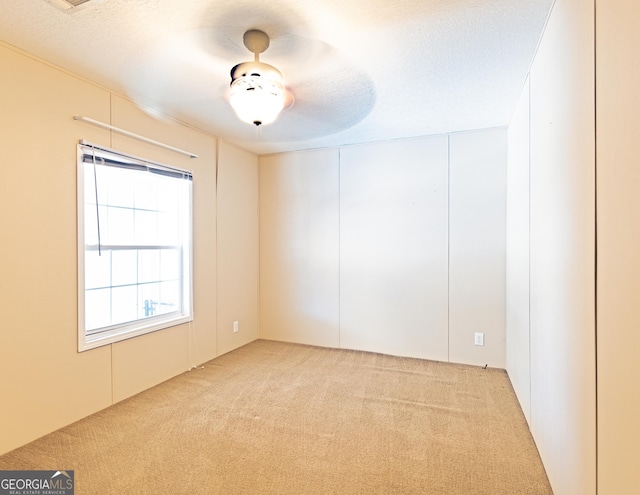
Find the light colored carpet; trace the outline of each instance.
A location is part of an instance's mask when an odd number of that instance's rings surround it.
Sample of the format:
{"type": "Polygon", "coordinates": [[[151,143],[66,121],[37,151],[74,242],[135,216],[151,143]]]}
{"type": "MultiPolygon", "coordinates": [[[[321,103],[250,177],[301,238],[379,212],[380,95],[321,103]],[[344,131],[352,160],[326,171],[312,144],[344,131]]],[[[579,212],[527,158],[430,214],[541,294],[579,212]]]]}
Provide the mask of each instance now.
{"type": "Polygon", "coordinates": [[[120,495],[307,494],[552,495],[551,488],[505,371],[353,351],[329,349],[259,340],[205,364],[204,369],[193,370],[0,457],[0,469],[75,469],[76,495],[120,495]]]}

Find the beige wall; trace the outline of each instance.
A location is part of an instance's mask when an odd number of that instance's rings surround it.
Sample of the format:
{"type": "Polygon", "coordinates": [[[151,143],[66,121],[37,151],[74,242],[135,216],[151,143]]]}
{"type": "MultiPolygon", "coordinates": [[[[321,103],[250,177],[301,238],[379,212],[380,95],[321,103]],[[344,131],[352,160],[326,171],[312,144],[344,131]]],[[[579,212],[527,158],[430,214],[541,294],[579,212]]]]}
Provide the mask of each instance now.
{"type": "Polygon", "coordinates": [[[168,120],[158,121],[141,112],[133,103],[122,97],[0,43],[0,140],[0,230],[4,242],[0,259],[0,311],[4,318],[0,330],[0,392],[2,396],[0,450],[1,454],[169,378],[257,336],[257,227],[255,209],[257,202],[257,157],[232,151],[222,144],[218,164],[223,180],[216,191],[217,138],[168,120]],[[82,139],[194,171],[194,322],[80,353],[77,347],[76,144],[82,139]],[[71,119],[78,113],[199,154],[196,160],[71,119]],[[241,331],[235,341],[218,334],[218,317],[223,325],[228,318],[241,319],[241,331]],[[237,209],[239,197],[246,200],[243,204],[253,210],[253,215],[237,209]],[[217,291],[225,289],[224,308],[219,311],[217,291]],[[236,242],[246,243],[248,249],[231,252],[236,242]],[[221,228],[219,243],[216,234],[217,223],[221,228]]]}
{"type": "Polygon", "coordinates": [[[222,141],[220,142],[218,176],[218,215],[217,230],[218,246],[217,329],[217,350],[219,355],[258,339],[258,290],[259,237],[258,222],[259,218],[258,205],[258,156],[222,141]],[[238,321],[238,333],[233,333],[233,324],[238,321]]]}
{"type": "Polygon", "coordinates": [[[260,333],[261,338],[357,349],[448,361],[504,367],[504,317],[506,129],[440,136],[346,147],[339,149],[265,156],[260,158],[260,292],[261,296],[260,333]],[[486,333],[485,347],[474,347],[473,337],[476,330],[486,333]]]}
{"type": "Polygon", "coordinates": [[[2,453],[107,406],[112,403],[111,362],[111,347],[105,347],[81,354],[77,353],[76,171],[76,143],[81,138],[108,145],[109,132],[94,128],[84,129],[80,136],[79,124],[71,119],[75,112],[108,121],[110,116],[110,96],[106,91],[85,83],[0,45],[0,65],[2,72],[0,91],[0,228],[3,244],[0,259],[0,311],[2,318],[0,329],[0,392],[2,396],[0,449],[2,453]]]}
{"type": "Polygon", "coordinates": [[[596,20],[597,102],[598,294],[598,494],[605,495],[640,493],[640,423],[640,358],[640,190],[640,28],[640,3],[634,0],[596,0],[596,20]]]}
{"type": "MultiPolygon", "coordinates": [[[[594,31],[593,4],[582,0],[557,0],[555,4],[530,72],[530,86],[525,86],[530,104],[519,106],[510,137],[510,172],[525,175],[529,166],[530,214],[530,232],[510,230],[508,278],[511,287],[528,283],[519,251],[529,235],[530,261],[530,314],[520,299],[509,298],[507,340],[513,339],[514,346],[509,345],[509,373],[517,376],[520,395],[526,394],[526,370],[518,369],[518,358],[530,352],[530,426],[556,495],[588,495],[596,493],[596,430],[595,293],[595,192],[594,31]],[[516,315],[524,323],[529,316],[529,343],[523,333],[527,329],[518,327],[516,315]]],[[[518,194],[526,186],[510,181],[511,193],[518,194]]]]}
{"type": "MultiPolygon", "coordinates": [[[[216,356],[216,306],[210,301],[215,301],[216,285],[216,268],[209,260],[209,252],[215,253],[216,231],[215,159],[216,153],[216,139],[184,126],[153,119],[123,97],[111,95],[111,125],[199,154],[199,158],[195,159],[116,133],[111,133],[109,147],[183,168],[193,170],[194,178],[193,192],[194,244],[194,322],[112,344],[112,382],[114,403],[179,374],[195,364],[199,364],[216,356]]],[[[87,124],[78,124],[76,135],[84,133],[87,124]]]]}

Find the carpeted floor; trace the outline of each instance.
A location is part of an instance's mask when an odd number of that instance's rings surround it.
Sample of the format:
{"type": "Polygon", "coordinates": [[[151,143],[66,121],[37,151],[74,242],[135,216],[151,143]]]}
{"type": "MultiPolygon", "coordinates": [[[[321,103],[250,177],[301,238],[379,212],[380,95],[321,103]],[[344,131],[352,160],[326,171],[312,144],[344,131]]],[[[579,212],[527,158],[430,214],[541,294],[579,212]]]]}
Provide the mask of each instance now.
{"type": "Polygon", "coordinates": [[[259,340],[205,364],[204,369],[193,370],[0,457],[0,469],[74,469],[77,495],[125,495],[304,494],[553,495],[543,467],[505,371],[352,351],[329,349],[259,340]]]}

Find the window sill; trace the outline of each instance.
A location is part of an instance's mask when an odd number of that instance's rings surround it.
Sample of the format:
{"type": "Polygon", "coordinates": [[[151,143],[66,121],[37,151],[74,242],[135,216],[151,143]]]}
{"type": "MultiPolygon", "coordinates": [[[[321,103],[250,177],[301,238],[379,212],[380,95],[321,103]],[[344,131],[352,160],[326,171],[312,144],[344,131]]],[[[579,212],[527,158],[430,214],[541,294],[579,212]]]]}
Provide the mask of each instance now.
{"type": "Polygon", "coordinates": [[[192,316],[188,315],[173,315],[156,317],[151,320],[137,321],[130,324],[120,325],[115,328],[109,329],[90,335],[84,335],[84,329],[80,330],[78,345],[78,352],[81,352],[118,342],[153,332],[168,328],[192,321],[192,316]]]}

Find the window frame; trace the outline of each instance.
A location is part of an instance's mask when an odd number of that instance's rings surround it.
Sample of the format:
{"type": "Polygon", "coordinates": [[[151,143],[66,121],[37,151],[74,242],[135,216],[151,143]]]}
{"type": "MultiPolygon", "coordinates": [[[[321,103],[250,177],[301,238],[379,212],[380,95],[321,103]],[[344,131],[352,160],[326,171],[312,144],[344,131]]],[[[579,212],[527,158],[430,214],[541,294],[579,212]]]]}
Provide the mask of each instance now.
{"type": "MultiPolygon", "coordinates": [[[[90,143],[81,139],[77,147],[77,250],[78,272],[77,288],[78,310],[78,352],[81,352],[193,321],[193,188],[191,171],[170,166],[90,143]],[[179,311],[146,317],[123,323],[103,327],[98,331],[93,330],[88,333],[86,329],[85,310],[85,252],[89,251],[85,243],[85,170],[92,166],[83,161],[87,149],[93,149],[99,155],[116,157],[124,163],[123,169],[130,165],[134,169],[146,168],[180,174],[189,178],[187,208],[185,214],[187,218],[183,237],[188,238],[187,245],[181,244],[182,255],[189,258],[181,261],[180,284],[181,307],[179,311]]],[[[151,246],[152,249],[160,250],[169,246],[151,246]]],[[[134,246],[122,246],[121,249],[138,247],[134,246]]]]}

